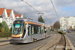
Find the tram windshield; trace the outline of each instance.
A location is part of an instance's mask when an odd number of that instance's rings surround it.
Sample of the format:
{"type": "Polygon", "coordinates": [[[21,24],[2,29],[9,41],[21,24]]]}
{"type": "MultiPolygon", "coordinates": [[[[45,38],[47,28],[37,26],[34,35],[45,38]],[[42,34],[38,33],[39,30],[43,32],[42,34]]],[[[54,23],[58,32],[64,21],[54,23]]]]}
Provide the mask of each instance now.
{"type": "Polygon", "coordinates": [[[12,34],[22,34],[23,29],[23,25],[25,24],[13,24],[13,28],[11,29],[13,29],[12,34]]]}

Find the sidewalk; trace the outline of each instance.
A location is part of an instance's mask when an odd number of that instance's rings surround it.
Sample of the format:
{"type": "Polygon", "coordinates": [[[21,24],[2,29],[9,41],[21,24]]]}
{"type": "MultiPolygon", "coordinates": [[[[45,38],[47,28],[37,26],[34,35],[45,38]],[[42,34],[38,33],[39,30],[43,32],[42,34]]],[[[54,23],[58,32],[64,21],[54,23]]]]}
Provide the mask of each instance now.
{"type": "Polygon", "coordinates": [[[8,37],[3,37],[5,38],[0,38],[0,46],[6,45],[11,43],[8,41],[12,38],[10,37],[6,38],[8,37]]]}
{"type": "Polygon", "coordinates": [[[73,45],[67,36],[65,34],[66,42],[66,50],[75,50],[74,46],[73,45]]]}
{"type": "Polygon", "coordinates": [[[8,37],[3,37],[5,38],[0,38],[0,41],[4,41],[9,40],[12,38],[10,37],[6,38],[8,37]]]}

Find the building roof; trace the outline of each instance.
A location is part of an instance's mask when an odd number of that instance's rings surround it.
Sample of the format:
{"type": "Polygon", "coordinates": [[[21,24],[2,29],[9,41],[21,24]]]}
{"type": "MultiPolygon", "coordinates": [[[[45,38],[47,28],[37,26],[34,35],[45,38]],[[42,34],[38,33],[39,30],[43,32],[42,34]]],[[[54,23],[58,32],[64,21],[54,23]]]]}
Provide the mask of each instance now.
{"type": "Polygon", "coordinates": [[[12,9],[6,9],[8,17],[10,17],[10,16],[12,9]]]}
{"type": "Polygon", "coordinates": [[[21,17],[22,14],[15,14],[15,18],[16,17],[22,18],[21,17]]]}
{"type": "Polygon", "coordinates": [[[2,16],[5,8],[0,8],[0,15],[2,16]]]}

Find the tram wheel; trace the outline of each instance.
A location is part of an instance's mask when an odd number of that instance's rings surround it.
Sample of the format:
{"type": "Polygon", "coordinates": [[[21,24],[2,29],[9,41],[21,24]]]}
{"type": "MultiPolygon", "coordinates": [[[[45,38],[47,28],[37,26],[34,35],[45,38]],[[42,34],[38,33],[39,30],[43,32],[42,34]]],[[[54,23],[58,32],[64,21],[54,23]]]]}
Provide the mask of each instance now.
{"type": "Polygon", "coordinates": [[[37,39],[34,40],[37,41],[37,39]]]}
{"type": "Polygon", "coordinates": [[[34,39],[33,37],[33,42],[36,42],[37,40],[38,39],[34,39]]]}
{"type": "Polygon", "coordinates": [[[9,43],[12,44],[14,43],[9,43]]]}

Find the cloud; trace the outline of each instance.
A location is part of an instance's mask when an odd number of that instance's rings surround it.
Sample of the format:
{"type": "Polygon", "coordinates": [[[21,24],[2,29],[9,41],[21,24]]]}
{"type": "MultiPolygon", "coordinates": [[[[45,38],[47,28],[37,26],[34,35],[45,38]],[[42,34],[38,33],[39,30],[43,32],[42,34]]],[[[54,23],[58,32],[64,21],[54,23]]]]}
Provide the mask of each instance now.
{"type": "Polygon", "coordinates": [[[55,3],[55,5],[59,7],[66,6],[74,5],[75,3],[75,1],[73,0],[56,0],[55,3]]]}
{"type": "MultiPolygon", "coordinates": [[[[0,8],[4,8],[4,7],[8,9],[12,9],[18,12],[18,13],[25,14],[26,14],[27,17],[32,18],[35,20],[39,19],[38,18],[38,12],[36,11],[37,9],[39,11],[42,13],[44,13],[42,17],[43,17],[46,22],[50,24],[53,23],[58,20],[58,19],[52,5],[50,1],[51,0],[23,0],[26,2],[31,5],[33,6],[31,7],[34,7],[36,10],[33,9],[34,8],[32,8],[29,6],[25,3],[20,0],[0,0],[0,8]],[[51,23],[50,21],[51,19],[51,23]]],[[[52,0],[56,10],[57,14],[58,14],[59,18],[63,16],[74,16],[74,15],[75,9],[74,11],[75,7],[75,1],[73,0],[67,0],[69,1],[65,0],[52,0]],[[72,7],[73,7],[73,11],[72,9],[69,9],[67,8],[69,8],[72,7]],[[68,10],[69,11],[65,11],[67,10],[68,9],[68,10]],[[74,13],[71,13],[72,12],[74,13]]]]}

